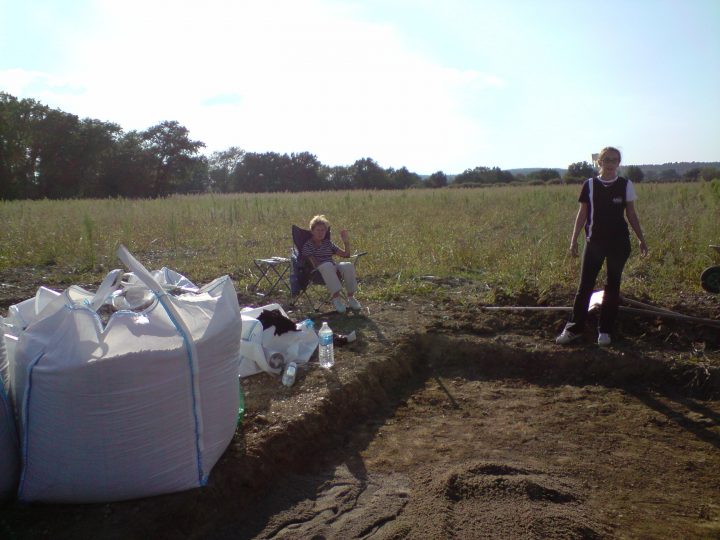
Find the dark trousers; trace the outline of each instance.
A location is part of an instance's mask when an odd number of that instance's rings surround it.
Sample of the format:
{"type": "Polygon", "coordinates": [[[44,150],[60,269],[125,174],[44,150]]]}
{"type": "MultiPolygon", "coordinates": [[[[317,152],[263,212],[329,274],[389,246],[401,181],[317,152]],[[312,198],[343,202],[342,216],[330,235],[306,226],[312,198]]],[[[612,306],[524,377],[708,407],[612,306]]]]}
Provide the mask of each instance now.
{"type": "Polygon", "coordinates": [[[629,257],[631,249],[629,237],[606,244],[587,242],[583,254],[580,284],[575,297],[572,316],[566,326],[566,330],[576,334],[582,333],[587,318],[590,299],[599,273],[604,261],[606,261],[607,277],[600,314],[599,327],[599,333],[612,333],[619,306],[621,277],[626,262],[629,257]]]}

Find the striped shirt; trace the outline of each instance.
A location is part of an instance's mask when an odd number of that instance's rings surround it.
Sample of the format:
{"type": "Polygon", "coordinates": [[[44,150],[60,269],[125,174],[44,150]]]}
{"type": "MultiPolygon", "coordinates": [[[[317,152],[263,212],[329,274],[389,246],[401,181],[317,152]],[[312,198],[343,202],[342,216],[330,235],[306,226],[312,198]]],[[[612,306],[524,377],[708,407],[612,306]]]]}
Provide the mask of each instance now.
{"type": "Polygon", "coordinates": [[[328,261],[332,262],[332,256],[341,249],[327,238],[325,238],[318,247],[313,243],[312,239],[308,240],[302,247],[301,255],[304,257],[313,257],[317,266],[328,261]]]}

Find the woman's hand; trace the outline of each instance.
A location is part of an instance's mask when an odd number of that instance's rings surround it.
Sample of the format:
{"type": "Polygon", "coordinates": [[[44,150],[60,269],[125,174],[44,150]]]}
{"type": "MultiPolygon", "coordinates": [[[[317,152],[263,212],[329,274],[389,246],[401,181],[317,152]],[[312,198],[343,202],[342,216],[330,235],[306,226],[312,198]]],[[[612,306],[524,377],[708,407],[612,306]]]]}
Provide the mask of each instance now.
{"type": "Polygon", "coordinates": [[[570,245],[568,252],[572,257],[578,257],[579,253],[578,252],[578,244],[577,239],[572,239],[570,245]]]}
{"type": "Polygon", "coordinates": [[[349,242],[349,234],[347,230],[346,229],[342,229],[340,232],[340,236],[343,242],[345,243],[349,242]]]}
{"type": "Polygon", "coordinates": [[[646,257],[648,254],[648,248],[644,240],[640,240],[639,242],[639,246],[641,257],[646,257]]]}

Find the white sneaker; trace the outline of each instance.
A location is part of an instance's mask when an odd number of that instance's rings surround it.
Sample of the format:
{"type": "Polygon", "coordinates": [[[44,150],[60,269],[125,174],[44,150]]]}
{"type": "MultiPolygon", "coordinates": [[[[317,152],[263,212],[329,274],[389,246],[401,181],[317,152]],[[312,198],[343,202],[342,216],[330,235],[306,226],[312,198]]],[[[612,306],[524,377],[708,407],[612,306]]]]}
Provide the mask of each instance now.
{"type": "Polygon", "coordinates": [[[332,303],[338,313],[342,314],[346,312],[346,307],[342,300],[339,297],[337,298],[332,299],[332,303]]]}
{"type": "Polygon", "coordinates": [[[611,339],[609,334],[607,333],[599,333],[597,342],[598,346],[609,346],[611,343],[611,339]]]}
{"type": "Polygon", "coordinates": [[[562,345],[566,345],[576,340],[581,337],[581,334],[576,334],[571,332],[567,330],[563,330],[561,334],[556,338],[556,343],[562,345]]]}
{"type": "Polygon", "coordinates": [[[360,311],[362,308],[361,304],[353,297],[349,297],[348,300],[348,304],[349,308],[356,311],[360,311]]]}

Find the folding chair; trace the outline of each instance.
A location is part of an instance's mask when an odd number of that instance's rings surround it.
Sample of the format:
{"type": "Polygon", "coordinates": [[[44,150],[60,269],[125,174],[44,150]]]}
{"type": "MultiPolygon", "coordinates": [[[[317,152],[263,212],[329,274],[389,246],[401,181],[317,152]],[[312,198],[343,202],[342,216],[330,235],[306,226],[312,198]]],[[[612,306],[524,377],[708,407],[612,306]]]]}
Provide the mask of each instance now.
{"type": "Polygon", "coordinates": [[[258,273],[258,277],[252,288],[259,296],[270,296],[275,290],[279,291],[286,290],[289,294],[290,288],[287,274],[291,265],[291,260],[287,258],[274,256],[269,258],[254,259],[254,264],[258,273]]]}
{"type": "MultiPolygon", "coordinates": [[[[315,269],[310,261],[301,254],[303,245],[312,237],[312,232],[292,224],[292,236],[293,242],[291,254],[291,273],[290,278],[291,304],[295,305],[297,301],[302,297],[308,300],[314,311],[318,311],[323,304],[330,302],[330,297],[325,288],[325,283],[320,272],[315,269]],[[322,285],[323,291],[321,299],[313,301],[308,292],[309,285],[322,285]]],[[[349,257],[357,268],[359,258],[367,254],[367,252],[358,252],[349,257]]],[[[330,232],[329,228],[325,238],[330,239],[330,232]]]]}

